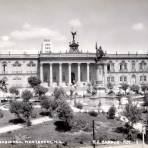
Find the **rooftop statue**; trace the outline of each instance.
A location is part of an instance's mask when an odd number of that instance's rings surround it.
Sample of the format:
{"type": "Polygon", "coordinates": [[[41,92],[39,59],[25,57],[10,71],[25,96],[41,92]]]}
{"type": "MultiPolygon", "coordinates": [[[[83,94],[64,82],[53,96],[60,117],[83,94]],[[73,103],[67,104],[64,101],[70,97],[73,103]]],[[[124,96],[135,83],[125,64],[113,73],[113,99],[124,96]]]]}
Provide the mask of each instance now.
{"type": "Polygon", "coordinates": [[[103,52],[101,45],[98,49],[97,44],[96,42],[96,56],[95,60],[96,62],[100,60],[101,60],[102,57],[105,56],[104,50],[103,52]]]}
{"type": "Polygon", "coordinates": [[[73,37],[73,42],[75,42],[75,40],[76,32],[71,32],[71,33],[73,37]]]}

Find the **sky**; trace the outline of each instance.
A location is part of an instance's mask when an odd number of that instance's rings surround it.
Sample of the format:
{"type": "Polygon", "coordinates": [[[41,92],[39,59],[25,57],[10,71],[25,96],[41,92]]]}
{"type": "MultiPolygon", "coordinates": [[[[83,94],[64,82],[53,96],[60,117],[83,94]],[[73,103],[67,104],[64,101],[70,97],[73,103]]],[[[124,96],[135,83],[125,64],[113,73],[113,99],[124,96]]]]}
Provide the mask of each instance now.
{"type": "Polygon", "coordinates": [[[79,42],[79,50],[86,52],[95,52],[95,45],[97,41],[98,46],[102,46],[102,49],[108,53],[126,53],[130,52],[131,53],[148,53],[148,0],[0,0],[0,19],[1,17],[0,26],[0,54],[5,53],[38,53],[41,49],[41,44],[44,39],[50,39],[52,43],[52,52],[64,52],[69,50],[69,43],[72,39],[71,31],[77,31],[76,41],[79,42]]]}

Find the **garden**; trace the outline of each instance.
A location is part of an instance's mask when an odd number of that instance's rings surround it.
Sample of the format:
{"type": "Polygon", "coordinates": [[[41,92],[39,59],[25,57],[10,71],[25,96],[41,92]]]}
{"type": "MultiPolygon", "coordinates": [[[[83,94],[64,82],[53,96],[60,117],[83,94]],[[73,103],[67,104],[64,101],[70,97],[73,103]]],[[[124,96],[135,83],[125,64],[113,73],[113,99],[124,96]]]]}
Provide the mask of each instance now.
{"type": "MultiPolygon", "coordinates": [[[[72,147],[81,146],[92,145],[92,140],[98,140],[101,144],[101,142],[106,140],[115,141],[121,141],[128,140],[134,143],[138,138],[140,142],[142,139],[142,133],[134,128],[134,124],[147,120],[147,114],[148,96],[147,92],[148,88],[147,85],[143,85],[141,88],[135,85],[131,86],[122,83],[121,88],[124,93],[120,92],[116,94],[113,90],[112,84],[108,84],[108,89],[107,96],[117,97],[120,105],[118,107],[122,108],[122,112],[118,113],[119,108],[116,107],[115,104],[112,104],[106,113],[102,108],[102,102],[98,100],[98,104],[93,100],[91,100],[92,106],[89,111],[85,109],[85,105],[86,101],[91,107],[90,101],[88,97],[94,95],[96,90],[90,89],[90,84],[86,90],[86,96],[80,96],[76,93],[74,89],[70,89],[70,95],[67,94],[64,88],[60,87],[56,87],[50,96],[46,94],[49,90],[41,85],[41,81],[36,77],[32,76],[27,79],[31,89],[24,89],[21,93],[17,87],[11,87],[7,90],[7,87],[5,81],[1,81],[1,91],[5,91],[9,91],[12,95],[10,98],[3,101],[1,99],[1,106],[7,106],[6,108],[0,110],[0,140],[18,140],[23,142],[29,140],[38,140],[59,141],[62,142],[51,146],[54,147],[55,145],[58,147],[72,147]],[[19,125],[21,129],[13,130],[9,130],[6,132],[1,132],[2,127],[10,126],[11,127],[15,125],[19,125]],[[132,96],[140,96],[144,97],[142,98],[143,104],[139,107],[135,101],[132,96]],[[121,101],[123,97],[128,97],[128,103],[122,106],[121,101]],[[120,119],[121,115],[125,117],[128,120],[123,121],[120,119]],[[93,109],[94,103],[98,107],[93,109]],[[128,91],[129,87],[132,92],[128,91]]],[[[11,143],[7,146],[15,146],[20,145],[15,143],[11,143]]]]}

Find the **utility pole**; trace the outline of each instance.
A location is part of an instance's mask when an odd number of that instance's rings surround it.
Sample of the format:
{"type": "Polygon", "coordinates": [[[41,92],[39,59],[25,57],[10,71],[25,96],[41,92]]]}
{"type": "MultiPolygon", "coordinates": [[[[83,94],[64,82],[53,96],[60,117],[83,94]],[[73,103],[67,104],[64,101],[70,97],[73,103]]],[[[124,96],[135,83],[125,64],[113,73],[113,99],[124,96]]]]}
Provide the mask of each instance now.
{"type": "Polygon", "coordinates": [[[144,148],[145,140],[145,136],[144,138],[146,131],[146,126],[143,125],[142,128],[142,148],[144,148]]]}
{"type": "Polygon", "coordinates": [[[92,121],[93,127],[93,139],[94,143],[93,144],[93,148],[95,148],[95,121],[94,120],[92,121]]]}

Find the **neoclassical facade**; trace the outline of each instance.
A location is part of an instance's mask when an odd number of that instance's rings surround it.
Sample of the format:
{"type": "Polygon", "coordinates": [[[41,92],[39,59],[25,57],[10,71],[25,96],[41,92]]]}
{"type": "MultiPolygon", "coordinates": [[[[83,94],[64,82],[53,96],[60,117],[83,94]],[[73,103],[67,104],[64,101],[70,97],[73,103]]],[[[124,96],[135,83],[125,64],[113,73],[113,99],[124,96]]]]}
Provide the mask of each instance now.
{"type": "Polygon", "coordinates": [[[4,78],[7,79],[8,86],[26,87],[29,86],[27,81],[28,77],[33,76],[37,76],[41,78],[42,84],[48,87],[53,87],[59,85],[65,86],[65,87],[75,83],[79,85],[83,85],[89,82],[95,83],[98,81],[101,85],[106,86],[110,82],[117,86],[122,83],[127,83],[131,85],[134,84],[142,85],[143,84],[148,83],[148,54],[106,54],[96,63],[95,58],[97,57],[95,52],[91,53],[89,52],[85,53],[79,51],[79,44],[75,40],[75,35],[73,32],[73,39],[69,46],[69,50],[65,53],[54,53],[50,50],[47,40],[46,41],[47,44],[44,43],[45,48],[49,48],[49,49],[43,50],[38,54],[17,54],[19,55],[13,54],[0,54],[0,79],[4,78]]]}

